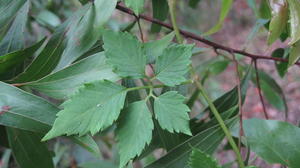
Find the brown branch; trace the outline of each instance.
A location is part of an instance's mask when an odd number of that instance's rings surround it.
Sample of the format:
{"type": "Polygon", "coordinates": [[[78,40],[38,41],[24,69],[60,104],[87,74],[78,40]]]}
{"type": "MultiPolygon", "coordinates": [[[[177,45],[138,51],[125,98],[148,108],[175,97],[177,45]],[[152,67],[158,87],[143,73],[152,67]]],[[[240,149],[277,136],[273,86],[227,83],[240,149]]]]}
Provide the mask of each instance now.
{"type": "MultiPolygon", "coordinates": [[[[242,50],[232,48],[213,42],[195,34],[190,32],[186,31],[180,29],[179,32],[184,36],[187,38],[190,38],[196,40],[212,47],[215,49],[220,49],[226,51],[230,53],[235,53],[243,55],[247,57],[249,57],[256,60],[259,59],[270,60],[284,62],[288,62],[288,60],[286,59],[274,57],[271,57],[262,55],[258,55],[249,53],[242,50]]],[[[171,30],[174,30],[173,26],[169,24],[163,22],[157,19],[144,15],[140,14],[138,17],[145,20],[159,25],[162,26],[171,30]]],[[[128,14],[131,15],[135,16],[134,12],[130,9],[126,7],[125,7],[119,3],[118,3],[116,7],[116,9],[128,14]]],[[[300,62],[297,62],[296,65],[300,65],[300,62]]]]}
{"type": "Polygon", "coordinates": [[[257,60],[255,59],[253,59],[254,63],[255,70],[256,76],[256,81],[259,94],[260,99],[263,109],[264,114],[266,119],[269,119],[268,114],[266,110],[265,104],[263,98],[260,84],[260,80],[258,70],[257,64],[257,60]]]}
{"type": "Polygon", "coordinates": [[[243,135],[244,132],[243,127],[243,115],[242,102],[241,85],[241,80],[239,70],[239,65],[238,61],[237,61],[234,53],[231,53],[232,57],[233,57],[233,61],[235,65],[236,77],[237,82],[238,96],[238,104],[239,112],[240,122],[239,139],[238,145],[240,150],[241,150],[241,139],[243,135]]]}

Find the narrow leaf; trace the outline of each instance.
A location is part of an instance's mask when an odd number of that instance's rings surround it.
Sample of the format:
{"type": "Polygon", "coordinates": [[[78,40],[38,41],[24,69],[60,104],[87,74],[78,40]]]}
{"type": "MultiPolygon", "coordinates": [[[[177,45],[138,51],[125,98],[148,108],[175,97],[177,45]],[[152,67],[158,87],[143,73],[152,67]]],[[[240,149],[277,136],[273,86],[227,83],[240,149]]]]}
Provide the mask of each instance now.
{"type": "Polygon", "coordinates": [[[27,58],[33,56],[33,55],[42,45],[45,40],[45,38],[37,43],[29,47],[22,50],[21,50],[6,54],[7,55],[0,56],[0,74],[4,74],[3,73],[8,71],[11,68],[20,64],[27,58]]]}
{"type": "MultiPolygon", "coordinates": [[[[221,128],[217,125],[209,128],[205,130],[190,138],[186,141],[167,153],[166,155],[156,161],[155,161],[144,168],[181,168],[185,167],[188,163],[189,156],[193,149],[192,147],[196,148],[206,153],[211,154],[212,154],[219,145],[224,138],[225,136],[221,128]]],[[[236,123],[236,119],[229,120],[226,124],[228,128],[232,128],[236,123]]]]}
{"type": "MultiPolygon", "coordinates": [[[[152,0],[153,17],[154,18],[159,20],[162,21],[166,20],[169,12],[169,8],[168,5],[167,0],[152,0]]],[[[157,24],[152,23],[154,24],[151,25],[151,32],[157,33],[161,30],[161,26],[157,24]]]]}
{"type": "Polygon", "coordinates": [[[142,48],[142,44],[133,36],[126,32],[125,33],[109,31],[104,31],[103,38],[104,44],[105,54],[108,60],[108,63],[112,65],[114,70],[119,76],[124,77],[139,78],[143,78],[145,75],[146,56],[143,52],[142,48]]]}
{"type": "Polygon", "coordinates": [[[73,94],[75,90],[77,90],[80,85],[90,82],[98,80],[106,79],[112,81],[116,81],[120,78],[115,74],[113,73],[111,67],[106,64],[106,60],[105,56],[103,52],[101,52],[80,61],[62,70],[55,73],[49,75],[35,82],[29,84],[28,86],[32,88],[42,92],[51,97],[59,99],[64,99],[68,97],[73,94]]]}
{"type": "Polygon", "coordinates": [[[269,26],[269,30],[268,43],[270,45],[276,41],[280,36],[284,30],[286,26],[288,19],[288,4],[284,1],[286,0],[271,0],[270,3],[270,4],[272,11],[272,18],[269,26]]]}
{"type": "Polygon", "coordinates": [[[299,158],[300,156],[300,152],[297,147],[300,145],[300,128],[297,127],[289,123],[280,121],[270,120],[254,119],[244,120],[244,130],[247,142],[250,146],[252,151],[254,151],[257,155],[261,157],[266,161],[270,163],[279,163],[287,166],[291,168],[296,168],[300,167],[300,162],[299,158]]]}
{"type": "Polygon", "coordinates": [[[297,42],[300,38],[300,28],[299,30],[300,22],[300,1],[298,0],[288,0],[289,7],[290,19],[291,38],[291,42],[290,40],[289,44],[293,44],[297,42]]]}
{"type": "Polygon", "coordinates": [[[29,2],[26,2],[23,6],[18,12],[10,28],[3,39],[0,43],[0,55],[2,55],[15,51],[23,49],[24,47],[25,42],[23,33],[24,33],[27,20],[27,16],[29,8],[29,2]]]}
{"type": "Polygon", "coordinates": [[[99,38],[101,34],[100,30],[110,17],[114,10],[116,6],[117,0],[95,0],[87,12],[78,23],[75,23],[73,31],[72,29],[68,35],[67,33],[68,41],[66,47],[62,56],[55,70],[58,71],[69,65],[78,58],[90,49],[96,42],[99,38]]]}
{"type": "Polygon", "coordinates": [[[157,119],[159,123],[162,128],[167,130],[172,133],[175,132],[180,133],[180,132],[184,133],[188,135],[192,135],[192,134],[189,127],[189,116],[187,112],[191,111],[190,110],[187,105],[183,104],[185,97],[181,95],[174,91],[170,91],[163,94],[156,98],[155,97],[154,106],[154,110],[155,116],[157,119]]]}
{"type": "Polygon", "coordinates": [[[67,101],[63,105],[65,109],[59,112],[52,128],[46,135],[42,140],[46,140],[62,135],[70,135],[79,134],[79,137],[88,133],[94,134],[108,127],[118,118],[120,111],[123,107],[125,99],[126,93],[125,88],[112,82],[106,80],[102,80],[86,84],[82,87],[67,101]]]}
{"type": "Polygon", "coordinates": [[[88,4],[77,11],[60,26],[57,28],[42,51],[33,61],[26,69],[25,72],[22,73],[14,79],[14,82],[18,82],[17,83],[33,81],[37,80],[51,73],[58,63],[64,50],[66,44],[65,35],[73,29],[72,26],[74,26],[82,17],[87,11],[89,8],[88,4]]]}
{"type": "Polygon", "coordinates": [[[41,140],[41,136],[36,133],[34,133],[26,131],[13,128],[7,128],[9,143],[15,158],[19,166],[23,168],[54,168],[54,164],[53,163],[51,154],[48,150],[46,144],[40,141],[41,140]]]}
{"type": "Polygon", "coordinates": [[[0,30],[7,24],[8,24],[10,20],[14,17],[17,12],[23,5],[26,1],[27,0],[1,0],[0,3],[0,30]]]}
{"type": "Polygon", "coordinates": [[[291,49],[289,59],[288,67],[289,65],[289,67],[296,63],[300,57],[300,41],[296,43],[291,47],[291,49]]]}
{"type": "Polygon", "coordinates": [[[205,35],[209,35],[213,34],[217,32],[222,28],[223,24],[223,23],[229,12],[233,3],[233,0],[222,0],[222,4],[220,16],[218,21],[217,24],[208,31],[205,33],[203,34],[205,35]]]}
{"type": "Polygon", "coordinates": [[[119,121],[118,121],[116,133],[118,142],[118,146],[120,155],[120,168],[124,167],[130,160],[139,155],[140,155],[146,145],[148,145],[151,141],[152,135],[152,131],[154,127],[151,114],[146,104],[146,101],[142,100],[142,101],[135,102],[129,105],[122,113],[123,113],[119,121]]]}
{"type": "Polygon", "coordinates": [[[169,86],[173,86],[177,85],[186,80],[184,76],[188,71],[189,65],[191,63],[190,58],[192,54],[193,45],[176,45],[169,47],[164,50],[162,55],[158,57],[157,61],[155,65],[155,72],[156,78],[162,82],[163,83],[169,86]]]}

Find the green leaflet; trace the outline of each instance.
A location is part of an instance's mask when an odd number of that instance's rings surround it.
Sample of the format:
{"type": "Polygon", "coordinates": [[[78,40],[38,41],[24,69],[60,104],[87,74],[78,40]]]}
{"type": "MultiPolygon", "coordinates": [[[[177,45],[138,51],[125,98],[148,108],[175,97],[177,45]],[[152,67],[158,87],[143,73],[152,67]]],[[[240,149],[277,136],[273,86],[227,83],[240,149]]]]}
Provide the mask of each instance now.
{"type": "Polygon", "coordinates": [[[41,140],[41,136],[36,133],[34,133],[27,131],[17,129],[13,128],[7,128],[9,143],[15,158],[18,163],[19,166],[23,168],[54,168],[54,164],[53,163],[51,154],[48,150],[46,144],[40,141],[41,140]]]}
{"type": "Polygon", "coordinates": [[[124,0],[126,5],[127,6],[133,10],[136,15],[138,15],[143,11],[144,5],[144,0],[124,0]]]}
{"type": "MultiPolygon", "coordinates": [[[[10,85],[0,82],[0,118],[0,124],[5,126],[38,133],[44,134],[51,129],[54,122],[56,113],[59,111],[59,108],[41,98],[26,92],[10,85]]],[[[99,154],[99,150],[96,144],[91,137],[87,136],[83,137],[79,137],[73,136],[71,139],[84,148],[91,152],[95,154],[99,154]]]]}
{"type": "Polygon", "coordinates": [[[216,159],[213,158],[200,150],[195,148],[192,152],[189,160],[189,164],[191,168],[221,168],[218,164],[216,160],[216,159]]]}
{"type": "Polygon", "coordinates": [[[290,40],[289,44],[293,44],[297,42],[300,38],[300,28],[299,30],[300,22],[300,2],[297,0],[288,0],[289,7],[290,19],[291,38],[291,42],[290,40]]]}
{"type": "MultiPolygon", "coordinates": [[[[169,13],[169,9],[168,5],[167,0],[152,0],[153,17],[154,18],[158,19],[159,20],[163,21],[167,19],[169,13]]],[[[151,32],[155,33],[159,33],[161,29],[161,26],[156,24],[152,23],[151,28],[151,32]]]]}
{"type": "Polygon", "coordinates": [[[23,33],[27,22],[27,16],[29,8],[29,2],[26,2],[23,6],[17,13],[16,17],[13,22],[10,28],[3,39],[0,43],[0,56],[11,52],[19,50],[24,48],[24,46],[25,42],[23,33]]]}
{"type": "Polygon", "coordinates": [[[0,30],[7,24],[8,24],[10,20],[14,17],[17,12],[23,5],[26,1],[27,0],[1,0],[0,3],[0,30]]]}
{"type": "Polygon", "coordinates": [[[139,155],[140,155],[146,145],[150,144],[152,137],[152,131],[154,127],[151,114],[148,108],[145,100],[135,102],[129,105],[122,113],[122,115],[119,120],[117,126],[116,134],[118,142],[118,146],[120,155],[120,168],[123,168],[130,160],[139,155]]]}
{"type": "Polygon", "coordinates": [[[119,77],[113,73],[111,67],[106,64],[106,59],[103,51],[92,56],[90,56],[62,70],[55,73],[49,75],[35,82],[29,84],[28,86],[32,88],[42,92],[51,97],[59,99],[64,99],[73,94],[75,90],[77,90],[79,86],[85,83],[92,82],[92,81],[106,79],[111,81],[115,81],[119,80],[119,77]]]}
{"type": "Polygon", "coordinates": [[[220,16],[218,21],[217,24],[205,33],[203,34],[205,35],[209,35],[213,34],[217,32],[222,28],[223,24],[223,23],[229,12],[233,3],[233,0],[222,0],[222,6],[220,16]]]}
{"type": "Polygon", "coordinates": [[[5,54],[7,55],[0,56],[0,75],[9,70],[13,67],[18,65],[22,63],[25,59],[33,55],[42,45],[45,40],[45,38],[37,43],[29,47],[22,50],[19,50],[11,53],[5,54]]]}
{"type": "MultiPolygon", "coordinates": [[[[205,130],[188,139],[188,140],[181,144],[176,147],[170,151],[164,156],[150,164],[145,167],[146,168],[183,168],[188,164],[188,160],[191,152],[192,152],[193,148],[196,148],[206,153],[211,154],[212,154],[221,142],[225,136],[221,128],[217,125],[216,125],[205,130]]],[[[232,128],[236,123],[238,121],[234,118],[235,119],[227,120],[226,124],[228,128],[232,128]]]]}
{"type": "Polygon", "coordinates": [[[298,146],[300,146],[300,128],[297,127],[289,123],[280,121],[271,120],[253,119],[248,120],[244,120],[244,130],[247,141],[250,146],[252,151],[254,151],[257,155],[261,157],[266,161],[270,163],[279,163],[287,166],[291,168],[296,168],[300,167],[300,162],[299,158],[300,156],[300,152],[298,146]]]}
{"type": "Polygon", "coordinates": [[[170,43],[174,37],[176,33],[172,32],[162,38],[161,39],[150,42],[144,43],[144,48],[143,48],[147,58],[147,63],[154,63],[160,55],[162,55],[164,50],[170,45],[170,43]]]}
{"type": "Polygon", "coordinates": [[[142,47],[142,43],[141,43],[132,35],[126,32],[124,33],[120,32],[116,32],[105,30],[103,34],[103,37],[105,54],[107,58],[107,62],[112,65],[115,73],[122,77],[141,78],[145,77],[146,56],[143,51],[142,47]]]}
{"type": "Polygon", "coordinates": [[[42,51],[33,61],[26,69],[26,70],[14,79],[14,82],[18,82],[18,83],[38,80],[39,79],[52,72],[53,70],[57,65],[60,59],[66,44],[65,35],[66,34],[67,34],[73,29],[72,26],[74,26],[87,11],[89,9],[89,5],[86,5],[77,11],[60,26],[57,28],[42,51]]]}
{"type": "Polygon", "coordinates": [[[127,92],[125,88],[121,86],[107,80],[102,80],[86,84],[82,87],[67,101],[63,104],[64,110],[60,111],[57,115],[57,117],[51,130],[47,133],[43,139],[44,141],[62,135],[70,135],[79,134],[79,137],[88,133],[94,134],[108,127],[118,118],[120,111],[123,107],[126,95],[127,92]]]}
{"type": "Polygon", "coordinates": [[[190,63],[191,63],[190,58],[192,54],[193,45],[175,45],[167,48],[163,51],[162,55],[159,56],[156,62],[155,67],[155,77],[163,83],[169,86],[174,86],[179,84],[185,81],[186,80],[184,76],[188,71],[190,63]]]}
{"type": "Polygon", "coordinates": [[[170,91],[163,94],[156,98],[155,97],[154,106],[154,110],[155,116],[159,123],[162,129],[165,129],[172,133],[176,132],[179,133],[181,132],[191,136],[192,134],[189,127],[189,116],[187,112],[191,111],[190,110],[184,103],[185,97],[179,94],[175,91],[170,91]]]}
{"type": "Polygon", "coordinates": [[[87,12],[78,23],[75,24],[72,30],[67,34],[68,40],[66,47],[57,66],[54,71],[57,71],[62,69],[70,64],[90,49],[96,42],[99,38],[101,34],[100,30],[102,27],[110,17],[114,10],[117,2],[117,0],[95,0],[92,4],[87,12]]]}
{"type": "Polygon", "coordinates": [[[291,47],[290,55],[289,60],[288,67],[289,65],[289,67],[296,63],[300,57],[300,41],[296,43],[291,47]]]}
{"type": "Polygon", "coordinates": [[[283,0],[271,0],[270,3],[270,5],[272,9],[272,18],[269,26],[269,30],[268,43],[270,45],[276,41],[280,36],[284,30],[286,26],[288,19],[288,4],[283,0]]]}

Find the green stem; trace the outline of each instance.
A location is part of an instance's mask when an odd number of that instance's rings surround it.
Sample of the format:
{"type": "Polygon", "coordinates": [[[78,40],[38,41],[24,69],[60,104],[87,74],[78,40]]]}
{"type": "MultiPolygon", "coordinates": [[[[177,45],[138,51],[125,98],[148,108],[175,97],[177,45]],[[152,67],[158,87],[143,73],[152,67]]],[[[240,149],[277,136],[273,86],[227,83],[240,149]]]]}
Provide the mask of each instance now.
{"type": "Polygon", "coordinates": [[[238,148],[234,141],[232,136],[229,130],[225,124],[225,123],[220,114],[206,92],[205,91],[201,83],[197,80],[195,80],[195,83],[201,94],[207,102],[208,103],[211,110],[217,120],[219,124],[226,136],[229,142],[229,143],[233,149],[234,153],[235,152],[239,166],[240,168],[244,168],[244,163],[238,148]]]}
{"type": "Polygon", "coordinates": [[[169,10],[171,17],[172,24],[173,26],[177,41],[179,42],[177,43],[183,43],[183,39],[180,33],[179,29],[177,25],[176,18],[176,4],[177,0],[168,0],[169,10]]]}
{"type": "Polygon", "coordinates": [[[155,85],[151,86],[153,85],[150,85],[146,86],[141,86],[129,88],[126,89],[126,91],[132,91],[137,90],[146,89],[161,88],[166,86],[164,85],[155,85]]]}

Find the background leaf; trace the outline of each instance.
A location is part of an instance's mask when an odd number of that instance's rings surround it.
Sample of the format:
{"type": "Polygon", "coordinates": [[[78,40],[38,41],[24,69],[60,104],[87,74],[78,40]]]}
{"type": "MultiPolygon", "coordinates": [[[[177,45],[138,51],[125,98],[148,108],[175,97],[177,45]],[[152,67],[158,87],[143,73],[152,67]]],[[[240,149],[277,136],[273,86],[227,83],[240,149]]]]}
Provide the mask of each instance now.
{"type": "Polygon", "coordinates": [[[27,16],[29,8],[29,1],[25,3],[17,13],[17,14],[13,22],[5,36],[1,41],[0,44],[0,55],[2,55],[15,51],[23,49],[25,44],[24,36],[23,34],[25,30],[24,31],[27,21],[27,16]]]}
{"type": "MultiPolygon", "coordinates": [[[[169,13],[169,9],[168,5],[167,0],[152,0],[153,17],[154,18],[155,18],[161,21],[165,21],[166,20],[169,13]]],[[[153,23],[151,26],[151,32],[156,33],[160,32],[161,28],[161,26],[153,23]]]]}
{"type": "Polygon", "coordinates": [[[26,1],[27,0],[1,0],[0,5],[0,30],[14,17],[17,12],[23,5],[26,1]]]}
{"type": "Polygon", "coordinates": [[[269,26],[269,30],[268,43],[269,45],[276,41],[281,34],[284,30],[286,26],[288,19],[288,5],[285,1],[281,0],[271,0],[270,3],[270,5],[272,9],[272,15],[273,15],[269,26]]]}
{"type": "Polygon", "coordinates": [[[291,48],[289,60],[288,65],[290,66],[296,63],[300,57],[300,41],[296,43],[291,47],[291,48]]]}
{"type": "Polygon", "coordinates": [[[233,3],[233,0],[222,0],[222,4],[220,16],[218,21],[216,25],[206,32],[205,31],[204,35],[209,35],[213,34],[217,32],[222,28],[223,24],[223,23],[229,12],[233,3]]]}
{"type": "MultiPolygon", "coordinates": [[[[193,148],[196,148],[205,152],[209,154],[212,154],[221,142],[225,136],[221,128],[217,125],[209,128],[188,139],[188,140],[181,144],[177,146],[177,147],[170,151],[164,156],[145,167],[146,168],[181,168],[185,167],[188,163],[189,156],[192,151],[193,148]]],[[[231,128],[235,125],[236,121],[237,120],[233,119],[228,122],[227,123],[227,127],[231,128]]]]}
{"type": "Polygon", "coordinates": [[[25,168],[54,168],[54,167],[51,154],[48,150],[46,144],[40,141],[41,140],[41,136],[36,133],[34,133],[26,131],[13,128],[7,128],[9,143],[15,158],[17,161],[20,167],[25,168]]]}
{"type": "Polygon", "coordinates": [[[88,57],[62,70],[55,73],[49,75],[35,82],[28,84],[29,87],[37,90],[42,92],[51,97],[59,99],[64,99],[68,97],[74,93],[82,84],[98,80],[106,79],[111,81],[115,81],[119,80],[119,77],[113,73],[111,67],[106,64],[106,59],[103,51],[94,55],[88,57]]]}
{"type": "Polygon", "coordinates": [[[95,0],[88,11],[76,25],[75,24],[72,31],[71,29],[69,34],[67,34],[68,40],[66,47],[57,66],[54,71],[60,70],[69,65],[78,58],[90,49],[96,42],[99,38],[101,34],[100,28],[105,24],[110,17],[116,6],[117,0],[95,0]]]}
{"type": "Polygon", "coordinates": [[[19,64],[23,63],[24,60],[29,57],[33,56],[33,55],[42,45],[45,40],[45,38],[37,43],[29,47],[22,50],[19,50],[11,53],[5,54],[7,55],[0,56],[0,75],[9,70],[15,66],[19,65],[19,64]]]}
{"type": "Polygon", "coordinates": [[[252,119],[244,120],[244,129],[247,142],[250,146],[252,151],[261,157],[266,161],[270,163],[279,163],[290,167],[291,168],[296,168],[300,166],[300,161],[298,158],[300,157],[300,153],[297,147],[300,145],[300,129],[297,127],[286,122],[272,120],[252,119]]]}
{"type": "Polygon", "coordinates": [[[124,0],[126,5],[127,6],[133,10],[136,15],[138,15],[143,11],[144,5],[144,0],[124,0]]]}
{"type": "Polygon", "coordinates": [[[290,40],[289,44],[293,44],[297,42],[300,38],[300,28],[299,30],[300,22],[300,2],[297,0],[288,0],[289,7],[290,19],[291,38],[291,42],[290,40]]]}

